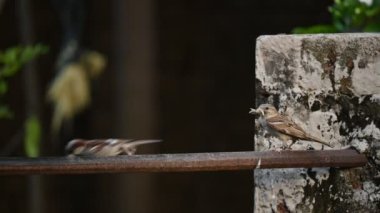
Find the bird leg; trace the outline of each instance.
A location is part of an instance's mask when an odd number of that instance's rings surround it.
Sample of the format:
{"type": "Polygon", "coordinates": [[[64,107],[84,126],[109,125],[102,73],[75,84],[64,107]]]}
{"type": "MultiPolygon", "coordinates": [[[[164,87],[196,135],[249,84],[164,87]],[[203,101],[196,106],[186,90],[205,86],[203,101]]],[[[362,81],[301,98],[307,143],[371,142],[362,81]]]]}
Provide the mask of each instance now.
{"type": "Polygon", "coordinates": [[[288,142],[289,140],[285,142],[284,140],[283,144],[282,148],[281,146],[282,150],[292,150],[292,148],[291,147],[295,144],[297,140],[293,139],[290,139],[290,144],[288,144],[288,142]]]}
{"type": "Polygon", "coordinates": [[[291,139],[291,141],[290,146],[289,144],[287,148],[290,149],[292,148],[290,147],[296,143],[296,140],[295,139],[291,139]]]}

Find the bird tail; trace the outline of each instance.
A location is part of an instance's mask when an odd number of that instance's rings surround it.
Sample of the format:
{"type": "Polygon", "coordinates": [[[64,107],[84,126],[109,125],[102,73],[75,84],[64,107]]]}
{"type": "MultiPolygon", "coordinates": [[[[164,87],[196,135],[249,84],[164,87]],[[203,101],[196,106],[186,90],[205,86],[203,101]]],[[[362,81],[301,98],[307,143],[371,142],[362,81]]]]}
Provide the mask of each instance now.
{"type": "Polygon", "coordinates": [[[145,144],[155,143],[162,142],[162,140],[154,139],[149,139],[147,140],[139,140],[128,142],[128,141],[123,145],[125,146],[129,146],[127,147],[133,146],[137,146],[145,144]]]}
{"type": "Polygon", "coordinates": [[[162,140],[158,140],[153,139],[149,140],[138,140],[130,142],[129,140],[126,140],[124,144],[121,147],[123,151],[123,153],[129,155],[133,155],[136,151],[136,147],[140,145],[154,143],[162,142],[162,140]]]}
{"type": "Polygon", "coordinates": [[[307,137],[308,141],[309,140],[320,143],[321,144],[325,145],[329,147],[333,148],[334,146],[316,137],[309,135],[307,137]]]}

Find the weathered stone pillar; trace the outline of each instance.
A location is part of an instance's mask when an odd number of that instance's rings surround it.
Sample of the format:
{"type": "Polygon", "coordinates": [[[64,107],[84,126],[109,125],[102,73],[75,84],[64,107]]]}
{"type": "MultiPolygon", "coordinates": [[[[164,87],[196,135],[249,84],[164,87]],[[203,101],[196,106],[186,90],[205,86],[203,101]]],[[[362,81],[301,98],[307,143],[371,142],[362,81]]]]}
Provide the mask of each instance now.
{"type": "MultiPolygon", "coordinates": [[[[257,39],[256,54],[256,102],[257,106],[263,103],[273,103],[280,112],[289,116],[310,134],[329,142],[334,145],[334,149],[340,149],[348,145],[354,146],[361,152],[368,156],[369,162],[365,168],[345,169],[327,168],[295,169],[255,170],[255,212],[380,212],[380,190],[379,167],[380,153],[379,149],[380,133],[380,34],[335,34],[321,35],[288,35],[262,36],[257,39]]],[[[283,144],[278,139],[268,136],[263,129],[256,125],[255,146],[256,151],[272,149],[277,149],[283,144]]],[[[299,141],[292,146],[292,150],[319,149],[331,149],[320,144],[303,141],[299,141]]]]}

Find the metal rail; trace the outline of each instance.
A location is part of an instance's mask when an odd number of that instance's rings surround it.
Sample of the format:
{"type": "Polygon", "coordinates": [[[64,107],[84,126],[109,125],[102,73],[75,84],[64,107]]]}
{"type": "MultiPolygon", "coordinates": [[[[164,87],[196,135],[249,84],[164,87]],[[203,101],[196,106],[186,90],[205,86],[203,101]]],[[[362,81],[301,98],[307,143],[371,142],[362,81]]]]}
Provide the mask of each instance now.
{"type": "Polygon", "coordinates": [[[367,162],[366,157],[351,149],[343,150],[307,151],[283,151],[279,152],[273,151],[253,152],[255,151],[238,152],[202,153],[176,154],[140,155],[129,156],[72,158],[62,157],[30,158],[0,158],[0,175],[21,175],[44,174],[74,174],[107,173],[142,172],[183,172],[206,171],[223,171],[261,169],[278,168],[300,168],[323,167],[343,167],[347,168],[364,166],[367,162]]]}

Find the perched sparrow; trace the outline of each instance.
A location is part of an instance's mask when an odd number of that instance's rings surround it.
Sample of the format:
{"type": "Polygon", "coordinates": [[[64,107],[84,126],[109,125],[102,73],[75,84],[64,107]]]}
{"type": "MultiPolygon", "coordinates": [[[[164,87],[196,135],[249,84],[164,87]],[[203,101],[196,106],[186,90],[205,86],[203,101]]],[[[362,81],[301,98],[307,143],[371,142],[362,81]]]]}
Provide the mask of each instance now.
{"type": "Polygon", "coordinates": [[[303,140],[317,142],[327,146],[332,147],[330,144],[308,134],[300,127],[297,124],[287,117],[282,115],[277,111],[275,107],[269,104],[262,104],[256,109],[251,109],[250,114],[259,114],[260,116],[259,121],[262,126],[269,131],[270,134],[276,136],[284,142],[291,140],[292,142],[290,146],[293,145],[296,140],[303,140]]]}
{"type": "Polygon", "coordinates": [[[143,140],[121,139],[91,140],[75,139],[69,142],[66,147],[66,151],[69,155],[82,156],[101,156],[105,157],[105,156],[128,155],[133,155],[136,151],[137,146],[145,144],[161,142],[161,140],[143,140]]]}

